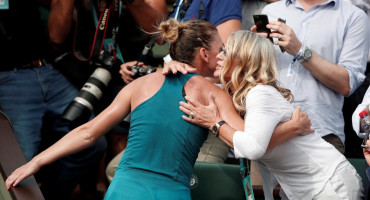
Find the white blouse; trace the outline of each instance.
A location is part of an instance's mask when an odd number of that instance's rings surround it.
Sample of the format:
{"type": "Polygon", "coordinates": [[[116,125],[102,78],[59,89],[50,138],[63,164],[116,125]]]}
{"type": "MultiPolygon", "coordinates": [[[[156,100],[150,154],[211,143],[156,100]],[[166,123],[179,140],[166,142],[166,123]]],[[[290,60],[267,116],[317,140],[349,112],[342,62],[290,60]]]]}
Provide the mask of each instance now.
{"type": "Polygon", "coordinates": [[[246,104],[245,127],[244,132],[240,131],[235,132],[233,139],[235,156],[238,158],[243,157],[252,160],[257,160],[261,173],[265,195],[265,199],[272,199],[272,193],[273,189],[277,184],[275,178],[277,179],[289,199],[310,199],[322,190],[326,182],[333,174],[338,164],[346,160],[346,158],[330,144],[323,140],[317,132],[303,136],[297,136],[279,145],[268,151],[267,148],[272,134],[276,126],[280,123],[290,120],[293,110],[292,106],[273,86],[259,85],[251,89],[246,98],[246,104]]]}

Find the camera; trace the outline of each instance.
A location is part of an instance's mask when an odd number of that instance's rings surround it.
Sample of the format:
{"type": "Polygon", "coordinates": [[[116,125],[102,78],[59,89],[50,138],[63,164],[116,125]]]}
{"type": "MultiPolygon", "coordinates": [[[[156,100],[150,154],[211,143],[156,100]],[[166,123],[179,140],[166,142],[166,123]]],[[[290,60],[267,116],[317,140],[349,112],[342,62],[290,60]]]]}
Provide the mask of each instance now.
{"type": "Polygon", "coordinates": [[[131,73],[132,71],[135,75],[132,77],[135,79],[139,77],[144,76],[148,74],[152,73],[156,71],[156,68],[149,65],[148,64],[147,68],[141,67],[137,64],[136,63],[133,67],[132,65],[131,73]]]}
{"type": "Polygon", "coordinates": [[[111,52],[106,50],[102,50],[98,56],[90,63],[96,67],[96,68],[83,86],[79,93],[77,97],[72,101],[64,112],[62,118],[67,121],[71,122],[72,126],[77,126],[89,120],[95,105],[98,103],[112,78],[111,71],[115,65],[119,64],[114,57],[111,52]]]}

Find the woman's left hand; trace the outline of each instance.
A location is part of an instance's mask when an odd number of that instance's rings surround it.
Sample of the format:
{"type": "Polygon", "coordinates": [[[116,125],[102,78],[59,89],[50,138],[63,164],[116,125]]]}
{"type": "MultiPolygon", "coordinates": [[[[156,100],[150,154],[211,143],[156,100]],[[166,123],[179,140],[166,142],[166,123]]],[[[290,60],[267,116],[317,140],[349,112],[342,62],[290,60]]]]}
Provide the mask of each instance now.
{"type": "Polygon", "coordinates": [[[211,92],[209,95],[209,105],[207,106],[200,103],[194,99],[191,98],[187,96],[185,98],[187,101],[187,103],[183,102],[180,102],[180,110],[189,116],[182,116],[183,119],[191,123],[210,129],[214,126],[215,123],[222,120],[217,107],[215,104],[213,95],[211,92]]]}
{"type": "Polygon", "coordinates": [[[5,182],[5,183],[7,190],[10,190],[11,187],[15,187],[16,186],[24,179],[36,173],[40,168],[36,163],[31,160],[31,161],[15,170],[7,179],[5,182]]]}

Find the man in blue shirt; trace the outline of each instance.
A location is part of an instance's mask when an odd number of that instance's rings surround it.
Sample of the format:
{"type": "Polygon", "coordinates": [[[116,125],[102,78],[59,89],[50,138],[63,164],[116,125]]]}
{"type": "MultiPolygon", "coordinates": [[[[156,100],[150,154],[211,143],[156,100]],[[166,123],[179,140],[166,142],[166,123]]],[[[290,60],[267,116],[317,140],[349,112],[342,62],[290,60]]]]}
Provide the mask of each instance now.
{"type": "MultiPolygon", "coordinates": [[[[365,78],[364,73],[366,66],[369,49],[369,24],[366,14],[355,6],[347,2],[339,0],[322,0],[315,2],[304,0],[283,0],[266,6],[261,13],[268,15],[270,22],[267,28],[274,29],[270,36],[275,38],[276,49],[278,56],[278,78],[283,87],[290,89],[294,96],[294,106],[301,106],[303,111],[307,112],[312,122],[312,128],[326,140],[343,153],[345,137],[344,132],[344,122],[342,112],[344,97],[352,94],[365,78]],[[286,24],[277,21],[278,18],[286,19],[286,24]],[[278,45],[284,47],[286,52],[282,53],[278,45]]],[[[255,32],[255,25],[251,30],[255,32]]]]}
{"type": "MultiPolygon", "coordinates": [[[[270,37],[274,38],[274,42],[278,58],[278,79],[283,87],[290,89],[294,97],[294,107],[301,106],[302,110],[308,114],[312,123],[312,128],[328,142],[334,145],[340,152],[344,153],[344,143],[345,139],[344,128],[344,121],[342,111],[344,96],[349,96],[359,87],[365,78],[364,74],[366,67],[369,48],[369,24],[366,14],[361,10],[348,2],[337,0],[321,0],[317,1],[303,0],[283,0],[268,5],[262,10],[262,14],[267,14],[270,22],[266,27],[272,29],[270,37]],[[285,19],[287,23],[278,22],[278,18],[285,19]],[[278,45],[282,46],[286,50],[283,54],[278,45]]],[[[251,31],[256,31],[256,26],[252,26],[251,31]]]]}

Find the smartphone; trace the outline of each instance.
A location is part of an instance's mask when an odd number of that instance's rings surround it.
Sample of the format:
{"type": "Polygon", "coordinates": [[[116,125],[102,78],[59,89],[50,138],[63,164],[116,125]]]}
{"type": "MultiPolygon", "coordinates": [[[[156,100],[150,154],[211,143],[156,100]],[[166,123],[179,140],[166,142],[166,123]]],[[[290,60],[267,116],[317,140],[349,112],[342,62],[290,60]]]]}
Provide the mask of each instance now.
{"type": "Polygon", "coordinates": [[[257,32],[263,32],[268,34],[267,38],[272,42],[273,42],[273,39],[269,36],[271,32],[272,31],[265,26],[269,23],[268,16],[263,14],[258,14],[260,15],[253,15],[253,17],[255,24],[257,28],[257,32]]]}

